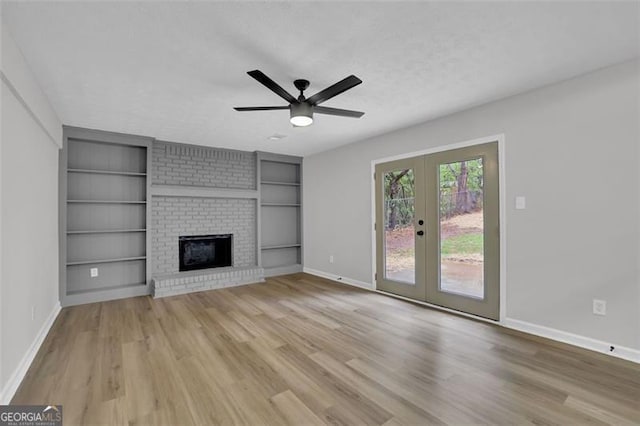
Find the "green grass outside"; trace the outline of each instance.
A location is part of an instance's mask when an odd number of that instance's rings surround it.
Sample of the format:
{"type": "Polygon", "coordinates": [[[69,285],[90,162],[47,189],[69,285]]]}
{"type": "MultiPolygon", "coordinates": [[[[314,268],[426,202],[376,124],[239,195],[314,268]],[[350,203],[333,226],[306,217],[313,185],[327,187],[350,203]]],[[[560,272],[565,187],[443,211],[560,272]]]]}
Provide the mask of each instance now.
{"type": "Polygon", "coordinates": [[[479,254],[483,253],[483,234],[478,233],[476,234],[465,234],[451,237],[442,241],[441,246],[441,254],[444,256],[456,254],[479,254]]]}
{"type": "MultiPolygon", "coordinates": [[[[483,254],[483,234],[478,233],[476,234],[464,234],[449,238],[442,241],[441,250],[441,256],[449,256],[459,254],[483,254]]],[[[387,256],[394,258],[414,258],[414,248],[404,248],[402,249],[394,249],[387,252],[387,256]]]]}

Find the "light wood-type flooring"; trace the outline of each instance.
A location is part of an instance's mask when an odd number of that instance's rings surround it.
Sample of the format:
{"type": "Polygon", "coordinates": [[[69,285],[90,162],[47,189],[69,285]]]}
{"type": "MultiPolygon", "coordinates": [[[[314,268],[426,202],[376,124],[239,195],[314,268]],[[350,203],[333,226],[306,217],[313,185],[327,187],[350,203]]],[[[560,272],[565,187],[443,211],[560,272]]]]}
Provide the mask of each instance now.
{"type": "Polygon", "coordinates": [[[304,274],[273,278],[264,283],[155,300],[143,297],[63,308],[12,402],[19,404],[62,404],[65,424],[124,424],[209,425],[224,424],[333,425],[510,424],[640,424],[640,366],[527,335],[304,274]]]}

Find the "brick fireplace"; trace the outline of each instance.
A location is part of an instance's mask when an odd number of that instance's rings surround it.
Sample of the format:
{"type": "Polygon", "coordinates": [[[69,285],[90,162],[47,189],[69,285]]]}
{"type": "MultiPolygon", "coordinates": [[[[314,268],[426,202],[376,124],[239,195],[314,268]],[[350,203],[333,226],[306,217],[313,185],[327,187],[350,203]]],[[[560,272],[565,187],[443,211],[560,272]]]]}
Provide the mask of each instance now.
{"type": "Polygon", "coordinates": [[[254,153],[181,145],[158,141],[153,144],[152,190],[151,211],[152,215],[151,236],[152,269],[153,273],[152,290],[154,298],[190,292],[263,281],[265,272],[257,266],[257,224],[256,158],[254,153]],[[220,268],[191,271],[180,271],[179,242],[181,236],[233,234],[233,266],[220,268]]]}

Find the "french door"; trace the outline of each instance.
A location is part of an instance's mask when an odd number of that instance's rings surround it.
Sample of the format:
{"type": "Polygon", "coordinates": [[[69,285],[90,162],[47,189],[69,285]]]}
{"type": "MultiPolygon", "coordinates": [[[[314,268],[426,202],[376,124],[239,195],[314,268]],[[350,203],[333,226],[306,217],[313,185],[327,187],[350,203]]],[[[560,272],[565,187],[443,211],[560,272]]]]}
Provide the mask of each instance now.
{"type": "Polygon", "coordinates": [[[499,236],[498,143],[494,142],[379,164],[376,166],[375,183],[376,192],[377,289],[492,319],[499,320],[500,289],[499,282],[499,236]]]}

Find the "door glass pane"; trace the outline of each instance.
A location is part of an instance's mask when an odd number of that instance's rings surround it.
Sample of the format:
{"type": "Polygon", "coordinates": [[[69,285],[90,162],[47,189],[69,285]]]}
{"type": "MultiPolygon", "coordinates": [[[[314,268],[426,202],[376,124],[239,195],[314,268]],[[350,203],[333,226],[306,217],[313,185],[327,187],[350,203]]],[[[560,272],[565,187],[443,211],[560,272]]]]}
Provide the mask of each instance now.
{"type": "Polygon", "coordinates": [[[414,171],[409,169],[384,172],[384,271],[386,279],[415,285],[415,242],[414,209],[415,187],[414,171]]]}
{"type": "Polygon", "coordinates": [[[483,165],[482,158],[439,165],[439,207],[440,217],[439,226],[440,248],[440,280],[439,287],[441,291],[477,298],[484,298],[484,238],[483,191],[483,165]]]}

